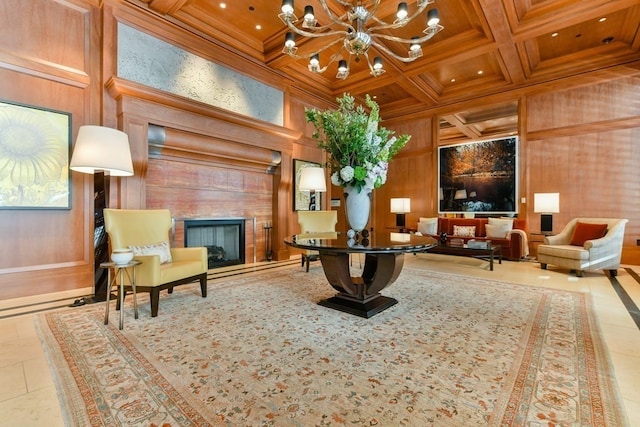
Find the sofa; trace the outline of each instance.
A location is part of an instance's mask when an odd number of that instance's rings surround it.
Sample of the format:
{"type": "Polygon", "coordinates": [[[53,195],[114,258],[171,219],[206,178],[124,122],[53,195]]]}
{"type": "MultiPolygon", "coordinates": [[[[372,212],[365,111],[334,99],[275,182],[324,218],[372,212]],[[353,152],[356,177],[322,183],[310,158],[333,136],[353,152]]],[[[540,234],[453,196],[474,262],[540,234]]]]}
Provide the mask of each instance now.
{"type": "Polygon", "coordinates": [[[463,218],[435,217],[433,218],[420,218],[417,231],[424,235],[430,235],[439,239],[443,232],[447,234],[447,238],[459,238],[466,242],[470,240],[483,241],[490,240],[493,245],[500,245],[503,259],[520,261],[529,255],[528,240],[526,232],[526,220],[514,218],[463,218]]]}

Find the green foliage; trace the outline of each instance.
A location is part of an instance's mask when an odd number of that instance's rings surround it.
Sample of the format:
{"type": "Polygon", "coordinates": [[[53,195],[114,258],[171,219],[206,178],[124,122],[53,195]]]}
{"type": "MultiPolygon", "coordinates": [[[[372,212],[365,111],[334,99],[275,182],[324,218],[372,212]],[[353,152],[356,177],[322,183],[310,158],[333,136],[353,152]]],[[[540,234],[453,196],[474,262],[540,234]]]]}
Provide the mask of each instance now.
{"type": "Polygon", "coordinates": [[[356,105],[354,97],[345,93],[341,98],[337,98],[339,109],[320,111],[313,109],[305,109],[306,121],[316,126],[312,137],[318,141],[318,146],[326,151],[330,156],[327,166],[331,169],[333,184],[342,186],[354,185],[360,190],[364,188],[369,191],[380,186],[386,182],[386,174],[390,160],[405,146],[410,139],[409,135],[394,136],[395,132],[380,126],[379,105],[367,95],[365,103],[369,110],[368,113],[363,105],[356,105]]]}

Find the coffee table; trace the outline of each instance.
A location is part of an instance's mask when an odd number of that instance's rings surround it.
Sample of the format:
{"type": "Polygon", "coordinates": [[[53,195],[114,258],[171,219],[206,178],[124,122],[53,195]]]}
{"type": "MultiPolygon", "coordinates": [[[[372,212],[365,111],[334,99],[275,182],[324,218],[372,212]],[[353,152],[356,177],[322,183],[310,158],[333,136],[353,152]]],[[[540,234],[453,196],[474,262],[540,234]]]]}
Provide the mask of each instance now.
{"type": "Polygon", "coordinates": [[[502,262],[502,254],[500,245],[490,245],[486,248],[471,248],[466,245],[462,246],[452,246],[450,239],[446,242],[438,242],[438,245],[428,250],[429,253],[471,257],[487,260],[489,263],[490,271],[493,271],[494,259],[497,258],[500,265],[502,262]]]}
{"type": "Polygon", "coordinates": [[[396,304],[397,300],[379,294],[383,289],[394,282],[402,270],[405,253],[423,252],[436,245],[436,240],[430,237],[399,233],[380,232],[356,239],[337,233],[309,233],[294,235],[284,240],[286,244],[293,247],[317,251],[326,277],[329,283],[338,293],[334,296],[319,302],[320,305],[362,317],[368,318],[396,304]],[[366,254],[361,277],[351,277],[349,256],[354,253],[366,254]]]}

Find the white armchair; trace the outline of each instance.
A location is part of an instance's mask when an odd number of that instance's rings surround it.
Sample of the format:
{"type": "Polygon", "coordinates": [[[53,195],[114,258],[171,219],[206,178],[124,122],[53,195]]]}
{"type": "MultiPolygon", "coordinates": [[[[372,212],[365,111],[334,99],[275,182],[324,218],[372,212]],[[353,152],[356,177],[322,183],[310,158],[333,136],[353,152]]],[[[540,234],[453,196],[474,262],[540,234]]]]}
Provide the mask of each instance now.
{"type": "Polygon", "coordinates": [[[581,277],[585,270],[609,270],[610,275],[615,276],[620,265],[625,227],[628,219],[600,218],[576,218],[571,220],[559,234],[545,237],[545,244],[537,247],[537,257],[542,269],[547,269],[547,263],[576,271],[576,276],[581,277]],[[577,227],[584,230],[584,224],[606,224],[606,230],[603,237],[587,239],[582,245],[578,245],[580,240],[575,232],[577,227]]]}

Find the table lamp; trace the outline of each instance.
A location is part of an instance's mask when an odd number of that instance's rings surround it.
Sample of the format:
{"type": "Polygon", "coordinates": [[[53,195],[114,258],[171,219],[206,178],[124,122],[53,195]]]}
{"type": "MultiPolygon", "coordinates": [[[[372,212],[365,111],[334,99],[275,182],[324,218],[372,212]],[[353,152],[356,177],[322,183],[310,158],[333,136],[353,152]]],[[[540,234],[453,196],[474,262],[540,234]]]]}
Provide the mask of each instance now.
{"type": "Polygon", "coordinates": [[[403,230],[404,230],[406,223],[405,214],[410,212],[410,198],[392,198],[390,202],[390,212],[396,214],[396,226],[403,230]]]}
{"type": "Polygon", "coordinates": [[[320,210],[320,206],[319,199],[316,204],[316,192],[326,192],[326,181],[324,168],[320,167],[306,167],[301,170],[299,185],[299,191],[310,191],[310,199],[309,210],[320,210]]]}
{"type": "Polygon", "coordinates": [[[534,193],[534,213],[541,213],[541,230],[542,234],[549,234],[553,232],[552,213],[559,213],[559,193],[534,193]]]}

